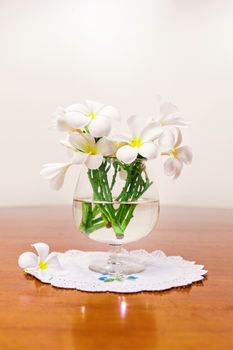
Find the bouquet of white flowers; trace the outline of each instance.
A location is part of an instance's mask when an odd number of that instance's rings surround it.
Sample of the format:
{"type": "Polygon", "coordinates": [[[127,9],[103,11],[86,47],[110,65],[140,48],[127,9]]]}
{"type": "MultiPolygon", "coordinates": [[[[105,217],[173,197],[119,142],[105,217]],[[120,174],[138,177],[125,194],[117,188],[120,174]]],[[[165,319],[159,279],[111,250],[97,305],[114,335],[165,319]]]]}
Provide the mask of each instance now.
{"type": "Polygon", "coordinates": [[[158,110],[157,115],[148,118],[143,126],[143,119],[132,116],[127,119],[127,127],[121,132],[120,116],[117,108],[92,101],[88,101],[84,104],[74,104],[66,108],[58,107],[53,122],[53,128],[67,133],[67,138],[61,141],[62,145],[72,151],[72,157],[68,162],[45,164],[41,172],[42,176],[49,180],[53,189],[60,189],[63,184],[65,175],[69,167],[76,164],[85,164],[88,179],[92,189],[92,199],[94,203],[83,201],[82,206],[82,216],[79,227],[82,232],[89,234],[102,228],[112,228],[117,239],[123,239],[127,227],[134,214],[135,209],[139,200],[152,184],[148,176],[145,161],[153,159],[159,156],[167,158],[164,164],[164,170],[166,175],[176,178],[180,175],[183,165],[191,163],[192,155],[190,147],[181,145],[182,139],[181,128],[188,125],[179,115],[176,106],[163,100],[158,96],[158,110]],[[118,176],[122,179],[123,184],[117,196],[113,196],[114,187],[118,176]],[[113,202],[119,203],[114,207],[113,202]]]}

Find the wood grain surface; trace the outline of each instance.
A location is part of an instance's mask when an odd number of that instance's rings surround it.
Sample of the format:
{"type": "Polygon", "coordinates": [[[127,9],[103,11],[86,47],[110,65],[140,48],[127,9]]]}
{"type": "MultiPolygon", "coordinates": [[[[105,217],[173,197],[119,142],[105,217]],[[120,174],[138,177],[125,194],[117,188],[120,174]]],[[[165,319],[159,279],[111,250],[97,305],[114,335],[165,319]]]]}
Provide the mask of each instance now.
{"type": "Polygon", "coordinates": [[[233,349],[233,282],[233,210],[169,208],[162,208],[160,222],[156,229],[145,239],[129,245],[125,248],[144,248],[148,250],[163,249],[168,255],[179,255],[204,265],[210,272],[204,281],[188,287],[178,288],[163,292],[150,292],[134,294],[90,293],[58,289],[41,283],[33,278],[26,275],[17,267],[17,260],[20,253],[30,250],[30,244],[39,241],[47,242],[54,251],[64,251],[68,249],[81,249],[85,250],[106,249],[105,245],[95,243],[75,231],[70,207],[35,207],[33,208],[22,208],[0,209],[0,245],[1,249],[0,282],[0,350],[48,350],[69,350],[73,349],[88,350],[96,349],[119,350],[129,349],[142,350],[162,349],[171,350],[215,349],[228,350],[233,349]]]}

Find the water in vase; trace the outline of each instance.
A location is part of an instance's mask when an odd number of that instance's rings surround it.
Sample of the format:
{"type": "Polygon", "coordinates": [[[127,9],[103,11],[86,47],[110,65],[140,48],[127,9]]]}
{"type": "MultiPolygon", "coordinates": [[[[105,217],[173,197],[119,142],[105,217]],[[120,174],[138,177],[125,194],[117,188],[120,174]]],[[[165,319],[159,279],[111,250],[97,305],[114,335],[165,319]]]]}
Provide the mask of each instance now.
{"type": "Polygon", "coordinates": [[[76,228],[93,240],[112,245],[120,245],[136,241],[148,235],[156,224],[159,216],[159,202],[149,199],[143,198],[134,203],[130,202],[130,203],[125,202],[123,203],[116,202],[106,203],[95,201],[91,199],[74,199],[73,206],[73,211],[76,228]],[[103,217],[96,218],[92,226],[89,225],[91,218],[88,218],[88,211],[89,209],[91,214],[94,211],[102,210],[102,208],[109,210],[114,209],[117,213],[117,217],[123,217],[124,220],[122,221],[124,228],[123,232],[119,233],[112,226],[105,222],[101,221],[103,217]],[[85,217],[84,221],[84,213],[86,213],[85,217]]]}

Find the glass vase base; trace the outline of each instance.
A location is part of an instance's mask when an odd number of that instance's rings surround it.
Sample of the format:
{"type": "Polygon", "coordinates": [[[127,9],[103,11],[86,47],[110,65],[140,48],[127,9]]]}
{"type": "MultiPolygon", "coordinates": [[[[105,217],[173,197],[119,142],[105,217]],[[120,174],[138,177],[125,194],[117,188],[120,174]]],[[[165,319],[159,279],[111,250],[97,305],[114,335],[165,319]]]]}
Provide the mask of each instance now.
{"type": "Polygon", "coordinates": [[[104,260],[98,260],[94,261],[89,265],[89,269],[92,271],[97,272],[102,274],[123,275],[129,275],[131,274],[143,272],[145,270],[145,266],[142,264],[134,261],[132,262],[128,260],[126,261],[122,260],[115,263],[110,261],[107,261],[103,259],[104,260]]]}

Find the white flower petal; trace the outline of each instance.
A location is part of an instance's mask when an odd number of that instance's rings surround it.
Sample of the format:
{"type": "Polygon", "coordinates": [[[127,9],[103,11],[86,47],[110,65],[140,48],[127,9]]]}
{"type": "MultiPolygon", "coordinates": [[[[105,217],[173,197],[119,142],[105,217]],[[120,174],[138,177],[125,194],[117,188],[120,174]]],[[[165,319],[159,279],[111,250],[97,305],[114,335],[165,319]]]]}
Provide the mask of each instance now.
{"type": "Polygon", "coordinates": [[[104,104],[94,101],[90,100],[86,100],[86,104],[89,111],[90,112],[94,112],[92,113],[97,114],[104,106],[104,104]]]}
{"type": "Polygon", "coordinates": [[[139,154],[144,157],[148,159],[152,159],[157,157],[158,155],[158,147],[153,143],[151,142],[147,142],[149,143],[144,143],[138,150],[139,154]]]}
{"type": "Polygon", "coordinates": [[[72,164],[77,165],[83,164],[85,161],[88,155],[87,153],[78,152],[74,152],[72,159],[72,164]]]}
{"type": "Polygon", "coordinates": [[[138,153],[138,149],[136,148],[134,148],[128,145],[126,145],[119,148],[116,154],[116,157],[121,161],[127,164],[129,164],[133,162],[137,157],[138,153]]]}
{"type": "Polygon", "coordinates": [[[38,243],[32,244],[32,247],[34,247],[39,256],[41,260],[46,261],[44,260],[48,257],[49,251],[49,247],[46,243],[40,242],[38,243]]]}
{"type": "Polygon", "coordinates": [[[60,116],[58,117],[57,117],[54,124],[53,124],[56,130],[61,131],[67,131],[69,130],[69,126],[68,126],[66,121],[65,118],[65,117],[60,116]]]}
{"type": "Polygon", "coordinates": [[[180,117],[176,115],[170,115],[168,116],[167,116],[161,119],[161,124],[164,126],[187,126],[189,123],[185,121],[185,120],[180,117]]]}
{"type": "Polygon", "coordinates": [[[113,143],[110,141],[104,138],[102,138],[96,143],[97,150],[99,150],[101,154],[105,155],[103,156],[108,156],[114,154],[116,149],[113,143]]]}
{"type": "Polygon", "coordinates": [[[130,143],[130,142],[132,138],[131,136],[126,134],[127,133],[123,134],[124,133],[120,134],[114,133],[114,136],[113,134],[109,136],[108,137],[109,140],[116,143],[130,143]]]}
{"type": "Polygon", "coordinates": [[[120,120],[120,114],[118,110],[115,107],[111,106],[107,106],[109,105],[105,106],[98,112],[98,116],[102,116],[115,120],[120,120]]]}
{"type": "Polygon", "coordinates": [[[95,155],[89,154],[85,162],[86,166],[90,169],[95,169],[99,168],[102,163],[103,159],[103,155],[101,154],[97,154],[95,155]]]}
{"type": "Polygon", "coordinates": [[[139,136],[141,133],[141,128],[142,130],[141,124],[142,126],[142,120],[140,120],[137,116],[133,115],[127,119],[127,123],[130,133],[133,139],[133,137],[135,137],[139,136]]]}
{"type": "Polygon", "coordinates": [[[62,269],[60,262],[58,258],[58,253],[50,253],[47,258],[45,262],[49,263],[48,264],[48,269],[52,268],[54,269],[58,269],[58,270],[62,269]]]}
{"type": "Polygon", "coordinates": [[[176,141],[174,145],[174,148],[177,148],[182,142],[182,134],[180,129],[176,127],[175,129],[177,134],[176,135],[176,141]]]}
{"type": "Polygon", "coordinates": [[[60,143],[67,148],[73,150],[74,152],[75,149],[71,143],[70,144],[69,140],[65,139],[67,140],[60,140],[60,143]]]}
{"type": "Polygon", "coordinates": [[[64,110],[67,112],[78,112],[84,115],[88,115],[89,114],[89,110],[86,105],[80,104],[73,104],[69,106],[64,110]]]}
{"type": "Polygon", "coordinates": [[[192,162],[192,149],[188,146],[183,146],[176,149],[176,157],[183,162],[188,165],[189,164],[192,162]]]}
{"type": "Polygon", "coordinates": [[[177,111],[178,111],[176,106],[169,102],[161,102],[160,107],[160,115],[163,117],[165,117],[169,115],[177,113],[177,111]]]}
{"type": "Polygon", "coordinates": [[[29,268],[33,268],[37,267],[38,263],[38,257],[35,253],[31,252],[26,252],[22,254],[21,254],[18,259],[18,263],[19,267],[24,269],[29,268]]]}
{"type": "Polygon", "coordinates": [[[165,161],[164,166],[164,171],[167,176],[173,176],[175,173],[176,166],[175,165],[175,159],[173,158],[169,158],[165,161]]]}
{"type": "Polygon", "coordinates": [[[70,133],[69,139],[70,143],[77,149],[81,150],[81,151],[89,153],[88,150],[95,147],[95,142],[94,138],[90,135],[86,133],[83,133],[75,132],[71,134],[70,133]]]}
{"type": "Polygon", "coordinates": [[[52,163],[44,164],[42,169],[40,173],[43,177],[50,180],[52,178],[56,176],[60,171],[60,170],[64,168],[70,164],[70,162],[65,162],[67,163],[52,163]]]}
{"type": "Polygon", "coordinates": [[[53,163],[45,164],[43,167],[43,168],[40,173],[42,176],[50,181],[50,185],[52,189],[58,190],[61,188],[64,182],[65,175],[68,169],[72,164],[72,162],[68,162],[70,163],[53,163]]]}
{"type": "Polygon", "coordinates": [[[175,179],[179,177],[183,167],[183,163],[177,159],[175,159],[179,162],[176,163],[176,169],[175,176],[172,178],[175,179]]]}
{"type": "Polygon", "coordinates": [[[149,122],[143,129],[140,136],[144,142],[154,141],[155,140],[160,137],[160,136],[163,132],[163,128],[158,126],[158,124],[155,120],[155,122],[149,122]]]}
{"type": "Polygon", "coordinates": [[[66,173],[66,172],[68,168],[66,168],[55,177],[51,179],[50,179],[49,183],[51,188],[55,190],[60,190],[62,187],[63,186],[66,173]]]}
{"type": "Polygon", "coordinates": [[[113,125],[112,126],[110,135],[108,135],[108,139],[114,142],[118,142],[119,143],[124,142],[129,143],[131,141],[132,137],[133,136],[128,133],[122,132],[124,133],[118,133],[118,130],[121,130],[122,127],[120,123],[116,122],[115,122],[111,124],[113,125]]]}
{"type": "Polygon", "coordinates": [[[178,177],[179,176],[182,169],[182,162],[177,159],[173,158],[168,158],[164,164],[164,171],[167,176],[174,176],[174,179],[178,177]]]}
{"type": "Polygon", "coordinates": [[[77,129],[82,128],[88,125],[91,120],[91,117],[85,115],[80,112],[76,111],[72,111],[72,112],[67,111],[65,117],[67,124],[71,127],[77,129]]]}
{"type": "Polygon", "coordinates": [[[160,145],[162,149],[171,150],[174,148],[175,142],[175,135],[169,130],[164,130],[160,137],[159,138],[159,145],[160,145]]]}
{"type": "Polygon", "coordinates": [[[56,110],[55,115],[54,113],[54,118],[52,119],[51,128],[60,131],[68,131],[69,129],[69,127],[66,122],[65,115],[65,109],[62,107],[58,107],[56,110]]]}
{"type": "Polygon", "coordinates": [[[88,127],[91,135],[94,137],[101,137],[106,136],[109,134],[111,127],[110,121],[107,118],[99,116],[91,121],[88,127]]]}
{"type": "Polygon", "coordinates": [[[115,148],[115,152],[121,147],[127,144],[125,143],[127,142],[119,142],[113,141],[113,144],[115,148]]]}

